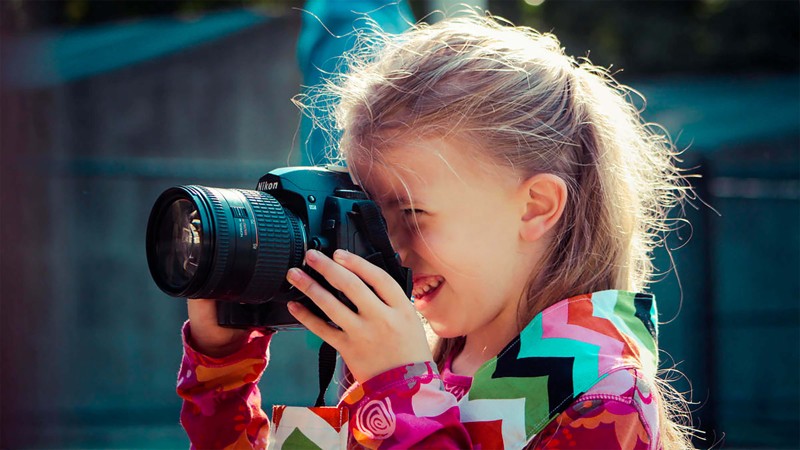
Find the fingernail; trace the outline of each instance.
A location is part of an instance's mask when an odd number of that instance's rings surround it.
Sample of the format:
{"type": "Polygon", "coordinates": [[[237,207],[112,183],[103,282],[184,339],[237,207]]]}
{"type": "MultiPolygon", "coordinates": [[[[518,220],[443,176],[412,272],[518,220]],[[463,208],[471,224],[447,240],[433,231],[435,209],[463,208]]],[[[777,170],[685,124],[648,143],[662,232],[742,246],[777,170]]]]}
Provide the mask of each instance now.
{"type": "Polygon", "coordinates": [[[341,261],[343,261],[347,259],[350,253],[343,249],[337,249],[334,253],[334,259],[341,261]]]}
{"type": "Polygon", "coordinates": [[[319,258],[319,252],[315,250],[309,250],[306,254],[306,259],[309,261],[317,261],[319,258]]]}
{"type": "Polygon", "coordinates": [[[300,280],[302,276],[300,270],[296,268],[291,268],[287,273],[287,279],[290,281],[295,282],[300,280]]]}
{"type": "Polygon", "coordinates": [[[287,303],[287,308],[289,312],[294,314],[300,311],[301,307],[298,303],[294,301],[291,301],[287,303]]]}

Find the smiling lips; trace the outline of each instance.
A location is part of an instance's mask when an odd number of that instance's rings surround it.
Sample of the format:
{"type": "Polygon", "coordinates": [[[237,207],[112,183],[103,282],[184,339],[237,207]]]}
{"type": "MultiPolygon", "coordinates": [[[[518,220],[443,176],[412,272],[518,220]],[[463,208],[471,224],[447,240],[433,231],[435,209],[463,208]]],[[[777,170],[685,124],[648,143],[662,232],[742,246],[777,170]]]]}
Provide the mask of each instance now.
{"type": "Polygon", "coordinates": [[[412,295],[416,301],[421,300],[429,300],[430,295],[444,282],[444,278],[440,276],[422,276],[414,278],[413,283],[412,295]]]}

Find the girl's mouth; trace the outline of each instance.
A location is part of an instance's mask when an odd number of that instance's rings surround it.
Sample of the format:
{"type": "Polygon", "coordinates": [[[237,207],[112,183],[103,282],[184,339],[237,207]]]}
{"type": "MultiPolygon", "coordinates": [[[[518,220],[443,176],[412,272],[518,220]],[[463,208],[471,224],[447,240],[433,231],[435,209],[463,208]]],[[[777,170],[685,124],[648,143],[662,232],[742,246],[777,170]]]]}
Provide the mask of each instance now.
{"type": "Polygon", "coordinates": [[[440,287],[444,282],[444,278],[440,276],[422,276],[414,278],[413,283],[412,296],[416,305],[421,302],[426,303],[431,301],[439,291],[440,287]]]}

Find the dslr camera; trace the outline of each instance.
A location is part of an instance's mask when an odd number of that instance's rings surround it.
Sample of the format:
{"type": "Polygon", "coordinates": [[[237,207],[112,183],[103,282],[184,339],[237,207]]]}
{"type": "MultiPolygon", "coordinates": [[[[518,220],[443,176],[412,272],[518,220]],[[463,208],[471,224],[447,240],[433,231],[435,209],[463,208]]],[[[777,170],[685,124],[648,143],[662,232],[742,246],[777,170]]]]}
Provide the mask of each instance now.
{"type": "Polygon", "coordinates": [[[299,301],[319,316],[327,319],[312,301],[286,281],[286,272],[293,267],[302,268],[353,310],[354,306],[342,293],[334,289],[317,273],[303,264],[307,249],[316,249],[330,256],[338,248],[361,256],[389,273],[410,297],[411,289],[410,271],[402,266],[390,243],[383,218],[378,207],[352,180],[344,167],[328,166],[324,167],[286,167],[273,170],[260,178],[255,190],[229,189],[192,185],[182,185],[169,188],[158,197],[150,213],[146,235],[146,251],[149,270],[157,286],[169,296],[216,299],[219,325],[227,327],[281,329],[302,327],[285,308],[288,301],[299,301]]]}

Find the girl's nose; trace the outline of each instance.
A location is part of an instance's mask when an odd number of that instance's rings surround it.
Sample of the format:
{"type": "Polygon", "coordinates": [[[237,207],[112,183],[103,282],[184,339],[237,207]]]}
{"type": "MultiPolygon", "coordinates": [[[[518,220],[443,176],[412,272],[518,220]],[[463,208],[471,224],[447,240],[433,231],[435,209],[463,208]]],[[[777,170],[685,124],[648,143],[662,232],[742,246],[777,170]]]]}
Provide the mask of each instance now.
{"type": "Polygon", "coordinates": [[[398,230],[396,230],[400,227],[395,227],[389,226],[387,230],[388,235],[393,248],[400,258],[402,264],[407,266],[408,262],[408,253],[407,246],[403,244],[406,240],[398,230]]]}
{"type": "Polygon", "coordinates": [[[402,265],[407,267],[408,265],[408,261],[407,252],[395,246],[395,250],[399,256],[400,257],[400,261],[402,265]]]}
{"type": "Polygon", "coordinates": [[[391,242],[392,246],[395,251],[399,256],[402,264],[406,266],[408,258],[408,253],[404,245],[400,244],[402,240],[397,239],[393,239],[390,237],[391,242]]]}

